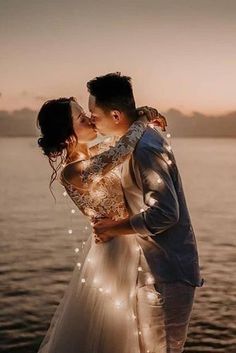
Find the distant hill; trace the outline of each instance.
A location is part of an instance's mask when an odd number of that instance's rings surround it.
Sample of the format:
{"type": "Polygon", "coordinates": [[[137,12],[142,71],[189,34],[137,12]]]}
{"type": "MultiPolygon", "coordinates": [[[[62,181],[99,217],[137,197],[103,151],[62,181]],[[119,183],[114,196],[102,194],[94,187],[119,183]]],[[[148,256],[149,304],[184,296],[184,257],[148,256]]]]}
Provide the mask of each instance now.
{"type": "Polygon", "coordinates": [[[16,110],[11,113],[7,111],[1,110],[0,113],[0,136],[18,137],[19,136],[35,136],[39,135],[38,130],[36,126],[36,122],[37,112],[27,108],[25,108],[20,110],[16,110]]]}
{"type": "Polygon", "coordinates": [[[236,137],[236,111],[224,115],[216,116],[208,116],[197,112],[193,112],[192,116],[186,116],[181,112],[175,109],[169,109],[166,113],[168,128],[173,134],[173,136],[180,137],[236,137]]]}
{"type": "MultiPolygon", "coordinates": [[[[201,113],[195,112],[190,116],[185,115],[180,111],[172,108],[163,114],[167,117],[168,125],[168,129],[174,137],[236,137],[236,111],[220,116],[207,116],[201,113]]],[[[37,112],[27,108],[14,111],[11,113],[5,110],[0,111],[0,136],[8,136],[12,137],[23,136],[39,136],[39,131],[36,126],[36,122],[37,112]]]]}

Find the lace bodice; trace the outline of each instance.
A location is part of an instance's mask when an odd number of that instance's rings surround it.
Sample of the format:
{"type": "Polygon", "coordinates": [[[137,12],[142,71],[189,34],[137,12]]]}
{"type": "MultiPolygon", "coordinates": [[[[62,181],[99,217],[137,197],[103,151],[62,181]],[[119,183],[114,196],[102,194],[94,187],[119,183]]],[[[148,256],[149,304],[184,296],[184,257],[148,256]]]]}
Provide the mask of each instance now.
{"type": "Polygon", "coordinates": [[[68,194],[79,209],[87,216],[92,220],[99,218],[108,217],[114,220],[125,219],[128,215],[124,201],[123,193],[120,181],[119,172],[118,168],[116,168],[109,172],[103,179],[98,182],[93,190],[87,190],[82,192],[72,185],[64,180],[63,181],[64,186],[68,194]]]}
{"type": "Polygon", "coordinates": [[[126,159],[130,156],[139,140],[147,127],[148,120],[138,120],[133,123],[127,132],[120,140],[116,142],[114,146],[110,146],[110,142],[97,145],[95,149],[98,154],[87,160],[83,161],[75,161],[70,163],[75,167],[79,166],[78,178],[80,178],[82,187],[80,188],[74,185],[65,178],[64,173],[65,168],[61,171],[60,182],[65,188],[72,200],[81,211],[92,220],[96,218],[108,217],[115,220],[127,218],[128,214],[125,204],[120,178],[118,166],[126,159]]]}

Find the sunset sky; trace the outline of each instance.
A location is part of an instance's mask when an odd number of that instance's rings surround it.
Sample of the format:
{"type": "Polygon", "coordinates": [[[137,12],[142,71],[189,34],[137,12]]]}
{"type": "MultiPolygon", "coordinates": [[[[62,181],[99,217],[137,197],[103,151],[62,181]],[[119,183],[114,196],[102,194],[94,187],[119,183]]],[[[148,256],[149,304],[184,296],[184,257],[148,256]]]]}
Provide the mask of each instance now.
{"type": "Polygon", "coordinates": [[[187,113],[197,111],[207,114],[219,114],[236,110],[235,92],[236,76],[236,0],[202,0],[104,1],[89,1],[63,0],[59,1],[33,0],[0,0],[0,41],[1,45],[0,60],[0,109],[12,110],[27,107],[38,109],[44,100],[54,97],[75,95],[87,110],[87,95],[86,82],[95,76],[110,72],[119,71],[132,77],[137,105],[153,105],[164,111],[172,107],[187,113]]]}

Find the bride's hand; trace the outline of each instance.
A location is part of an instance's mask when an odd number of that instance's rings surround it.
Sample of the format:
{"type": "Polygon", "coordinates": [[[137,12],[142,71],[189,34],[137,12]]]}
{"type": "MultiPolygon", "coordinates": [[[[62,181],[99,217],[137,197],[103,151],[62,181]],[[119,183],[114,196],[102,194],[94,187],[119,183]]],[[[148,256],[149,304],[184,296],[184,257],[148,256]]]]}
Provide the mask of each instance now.
{"type": "Polygon", "coordinates": [[[139,116],[139,117],[146,116],[149,121],[153,124],[158,126],[161,127],[162,131],[166,131],[167,121],[165,117],[161,114],[154,108],[146,106],[142,106],[144,107],[137,108],[137,112],[139,116]]]}
{"type": "Polygon", "coordinates": [[[98,220],[94,221],[93,223],[93,227],[95,239],[95,243],[107,242],[108,241],[112,240],[114,237],[114,235],[111,235],[111,231],[108,230],[116,223],[114,221],[108,218],[104,218],[106,219],[98,220]]]}

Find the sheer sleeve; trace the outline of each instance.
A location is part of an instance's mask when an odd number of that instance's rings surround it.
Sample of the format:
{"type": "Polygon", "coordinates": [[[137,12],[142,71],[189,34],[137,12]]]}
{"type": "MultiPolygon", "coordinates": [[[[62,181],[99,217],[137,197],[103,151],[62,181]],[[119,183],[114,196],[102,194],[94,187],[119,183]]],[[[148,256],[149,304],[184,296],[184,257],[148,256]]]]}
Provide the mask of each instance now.
{"type": "Polygon", "coordinates": [[[148,119],[143,117],[143,118],[136,121],[131,125],[126,134],[121,137],[115,144],[107,150],[87,160],[76,162],[71,165],[70,174],[69,173],[70,182],[76,186],[82,189],[86,189],[97,183],[99,181],[111,170],[117,166],[122,163],[128,158],[135,148],[138,142],[142,136],[149,122],[148,119]]]}

